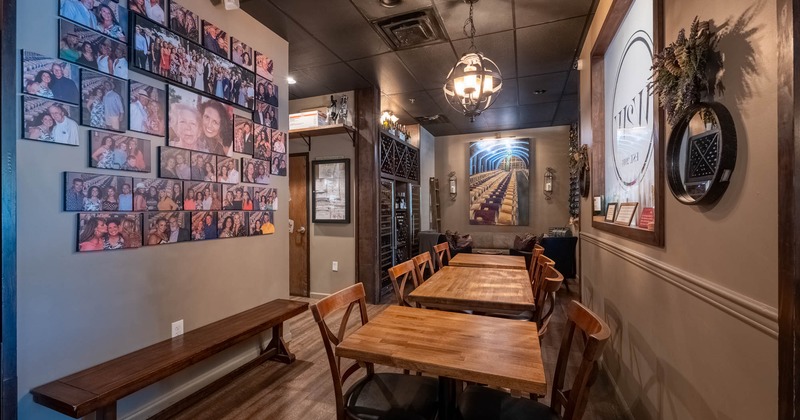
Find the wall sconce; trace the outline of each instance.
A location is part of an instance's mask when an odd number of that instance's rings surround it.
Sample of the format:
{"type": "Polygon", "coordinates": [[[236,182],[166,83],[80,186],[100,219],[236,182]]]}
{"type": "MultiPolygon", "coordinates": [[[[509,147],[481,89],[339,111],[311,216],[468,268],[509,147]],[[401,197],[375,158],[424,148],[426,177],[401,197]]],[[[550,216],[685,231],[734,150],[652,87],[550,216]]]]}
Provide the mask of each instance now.
{"type": "Polygon", "coordinates": [[[384,111],[381,116],[380,118],[380,122],[383,127],[387,129],[395,124],[396,124],[399,119],[398,117],[394,115],[391,111],[384,111]]]}
{"type": "Polygon", "coordinates": [[[543,189],[546,200],[550,200],[552,198],[554,179],[554,175],[555,171],[553,168],[547,167],[544,176],[544,187],[543,189]]]}
{"type": "Polygon", "coordinates": [[[451,202],[456,200],[457,192],[457,180],[456,175],[454,171],[449,172],[449,190],[451,202]]]}

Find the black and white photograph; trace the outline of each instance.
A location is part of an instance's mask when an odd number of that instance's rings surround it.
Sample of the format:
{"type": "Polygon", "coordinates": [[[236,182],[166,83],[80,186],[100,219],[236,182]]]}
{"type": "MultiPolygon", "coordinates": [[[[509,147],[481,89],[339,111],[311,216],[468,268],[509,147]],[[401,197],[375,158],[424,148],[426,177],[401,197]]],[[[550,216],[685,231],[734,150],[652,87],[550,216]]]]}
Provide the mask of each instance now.
{"type": "Polygon", "coordinates": [[[174,211],[176,212],[149,212],[145,214],[144,231],[145,245],[149,246],[191,241],[191,214],[188,212],[174,211]]]}
{"type": "Polygon", "coordinates": [[[128,26],[128,12],[126,8],[118,3],[110,0],[60,0],[59,15],[64,18],[89,28],[93,29],[119,41],[127,43],[128,26]]]}
{"type": "Polygon", "coordinates": [[[277,129],[279,128],[277,108],[260,101],[256,101],[256,108],[253,114],[253,121],[258,124],[260,124],[272,129],[277,129]]]}
{"type": "Polygon", "coordinates": [[[274,73],[274,64],[272,59],[261,53],[257,51],[254,52],[255,60],[256,74],[270,81],[274,80],[273,71],[274,73]]]}
{"type": "Polygon", "coordinates": [[[199,152],[191,152],[191,180],[198,181],[217,182],[217,156],[215,155],[199,152]]]}
{"type": "Polygon", "coordinates": [[[129,0],[128,5],[130,11],[140,15],[145,16],[151,20],[163,26],[166,26],[166,20],[167,0],[129,0]]]}
{"type": "Polygon", "coordinates": [[[169,14],[170,14],[169,25],[170,29],[176,33],[194,42],[199,42],[200,24],[200,20],[198,15],[175,0],[170,1],[169,14]]]}
{"type": "Polygon", "coordinates": [[[184,204],[184,210],[221,210],[222,206],[221,193],[221,185],[216,183],[208,182],[188,181],[185,183],[186,193],[184,204]]]}
{"type": "Polygon", "coordinates": [[[130,101],[129,122],[129,130],[163,137],[166,133],[166,91],[162,88],[155,87],[138,81],[130,81],[129,96],[130,101]]]}
{"type": "Polygon", "coordinates": [[[103,73],[112,75],[120,78],[128,79],[127,45],[89,29],[85,28],[63,19],[59,19],[60,26],[59,39],[59,58],[93,70],[97,70],[103,73]]]}
{"type": "Polygon", "coordinates": [[[204,240],[217,239],[217,233],[216,212],[210,211],[199,211],[191,213],[192,225],[192,240],[204,240]]]}
{"type": "Polygon", "coordinates": [[[142,247],[142,214],[122,213],[78,213],[78,231],[77,247],[78,252],[105,251],[120,249],[137,248],[142,247]]]}
{"type": "Polygon", "coordinates": [[[220,211],[217,216],[218,232],[218,238],[222,239],[226,238],[243,237],[248,236],[247,220],[247,213],[243,211],[220,211]]]}
{"type": "Polygon", "coordinates": [[[30,51],[22,51],[22,93],[72,104],[78,104],[80,99],[79,94],[79,72],[77,66],[68,62],[49,57],[30,51]]]}
{"type": "Polygon", "coordinates": [[[276,188],[262,187],[254,187],[254,198],[256,202],[256,210],[278,210],[278,193],[276,188]]]}
{"type": "Polygon", "coordinates": [[[183,210],[183,185],[182,181],[171,180],[156,178],[134,178],[134,198],[133,207],[134,211],[172,211],[183,210]]]}
{"type": "Polygon", "coordinates": [[[78,106],[62,103],[47,99],[23,95],[22,103],[23,115],[23,130],[22,137],[27,139],[73,146],[79,146],[79,134],[78,123],[80,111],[78,106]]]}
{"type": "Polygon", "coordinates": [[[81,120],[81,125],[120,132],[126,131],[125,123],[127,116],[127,109],[128,101],[126,97],[128,89],[126,81],[86,69],[81,69],[81,101],[82,105],[81,120]]]}
{"type": "Polygon", "coordinates": [[[191,160],[190,156],[191,152],[188,150],[162,146],[159,149],[159,177],[186,180],[191,180],[191,169],[190,164],[191,160]]]}
{"type": "Polygon", "coordinates": [[[272,211],[254,211],[248,213],[249,217],[250,236],[267,235],[275,233],[275,228],[273,222],[274,215],[272,211]]]}
{"type": "Polygon", "coordinates": [[[234,152],[246,154],[253,156],[254,151],[254,129],[253,122],[251,119],[237,115],[234,115],[234,152]]]}
{"type": "Polygon", "coordinates": [[[240,181],[239,159],[231,157],[217,157],[217,182],[229,184],[238,184],[240,181]]]}
{"type": "Polygon", "coordinates": [[[265,160],[246,158],[242,158],[242,182],[247,183],[253,183],[265,185],[270,184],[270,167],[271,163],[269,160],[265,160]]]}
{"type": "Polygon", "coordinates": [[[273,152],[272,157],[271,174],[279,176],[286,176],[287,172],[287,164],[286,160],[287,158],[285,153],[277,153],[273,152]]]}
{"type": "Polygon", "coordinates": [[[90,150],[90,166],[96,168],[140,172],[151,172],[151,146],[149,140],[92,130],[90,134],[91,143],[90,150]]]}
{"type": "Polygon", "coordinates": [[[132,184],[133,180],[131,177],[99,174],[69,172],[65,173],[65,211],[132,211],[132,184]]]}
{"type": "Polygon", "coordinates": [[[242,41],[235,38],[236,37],[231,37],[231,61],[250,71],[254,71],[254,62],[253,49],[242,41]]]}
{"type": "Polygon", "coordinates": [[[227,59],[230,59],[230,41],[227,33],[209,21],[202,20],[202,46],[211,52],[227,59]]]}
{"type": "Polygon", "coordinates": [[[169,146],[226,156],[233,156],[233,108],[216,100],[170,85],[169,90],[169,118],[167,142],[169,146]]]}
{"type": "Polygon", "coordinates": [[[271,154],[272,150],[270,129],[263,125],[259,124],[254,124],[255,135],[254,150],[253,156],[258,159],[270,161],[271,159],[271,154]]]}
{"type": "Polygon", "coordinates": [[[222,207],[223,210],[242,210],[251,211],[255,209],[255,203],[253,200],[253,187],[242,185],[222,185],[222,198],[223,196],[222,207]]]}

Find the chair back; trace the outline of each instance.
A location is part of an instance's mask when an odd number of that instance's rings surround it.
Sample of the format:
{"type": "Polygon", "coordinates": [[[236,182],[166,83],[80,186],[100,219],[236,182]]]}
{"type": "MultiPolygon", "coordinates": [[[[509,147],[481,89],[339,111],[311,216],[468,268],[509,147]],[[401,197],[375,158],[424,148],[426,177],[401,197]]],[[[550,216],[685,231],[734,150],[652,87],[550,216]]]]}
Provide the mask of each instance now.
{"type": "Polygon", "coordinates": [[[414,264],[417,272],[417,279],[420,285],[421,284],[435,273],[433,262],[430,252],[424,252],[412,258],[414,264]]]}
{"type": "Polygon", "coordinates": [[[559,289],[564,279],[563,275],[552,266],[547,266],[545,275],[543,276],[539,290],[539,294],[535,304],[535,314],[534,318],[537,323],[539,337],[543,336],[547,329],[551,317],[554,311],[555,305],[555,294],[559,289]]]}
{"type": "Polygon", "coordinates": [[[417,269],[414,261],[407,261],[387,269],[391,279],[398,305],[412,307],[415,306],[408,302],[407,295],[417,287],[418,287],[419,283],[417,276],[417,269]]]}
{"type": "Polygon", "coordinates": [[[551,402],[551,407],[560,416],[563,410],[562,420],[579,420],[584,413],[589,394],[589,389],[596,377],[597,361],[602,354],[603,349],[610,337],[610,330],[607,324],[594,313],[583,305],[575,301],[571,301],[567,309],[567,321],[561,345],[559,351],[553,383],[551,402]],[[577,329],[586,337],[586,344],[580,366],[570,389],[565,389],[565,378],[570,351],[577,329]]]}
{"type": "Polygon", "coordinates": [[[441,269],[448,263],[451,258],[449,243],[445,242],[445,243],[438,244],[434,246],[434,251],[436,255],[437,261],[437,270],[441,269]]]}
{"type": "Polygon", "coordinates": [[[555,267],[555,262],[546,256],[540,255],[537,259],[536,266],[532,272],[531,281],[532,292],[534,297],[534,302],[538,302],[539,293],[543,279],[548,267],[555,267]]]}
{"type": "MultiPolygon", "coordinates": [[[[343,393],[343,384],[350,376],[362,367],[355,361],[342,372],[340,357],[335,356],[335,348],[344,338],[349,318],[354,307],[358,305],[360,313],[362,326],[368,322],[364,288],[362,283],[357,283],[351,286],[310,305],[311,312],[320,329],[328,360],[334,384],[334,393],[336,401],[337,419],[345,419],[345,409],[343,393]],[[347,308],[342,318],[337,333],[333,333],[326,319],[332,312],[345,307],[347,308]]],[[[374,372],[373,364],[364,364],[369,376],[374,372]]]]}

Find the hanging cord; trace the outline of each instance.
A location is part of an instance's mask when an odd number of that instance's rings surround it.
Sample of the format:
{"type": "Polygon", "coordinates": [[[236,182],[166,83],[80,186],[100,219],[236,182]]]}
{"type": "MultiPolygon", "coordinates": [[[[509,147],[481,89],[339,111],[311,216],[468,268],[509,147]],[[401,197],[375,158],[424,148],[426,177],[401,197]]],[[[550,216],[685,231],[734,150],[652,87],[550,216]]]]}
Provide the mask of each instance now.
{"type": "Polygon", "coordinates": [[[470,38],[471,45],[469,49],[471,51],[478,51],[474,43],[474,39],[476,32],[474,24],[473,15],[473,9],[474,1],[465,0],[469,2],[470,8],[469,12],[469,16],[465,23],[463,27],[463,31],[464,35],[470,38]],[[467,29],[469,25],[469,33],[467,29]]]}

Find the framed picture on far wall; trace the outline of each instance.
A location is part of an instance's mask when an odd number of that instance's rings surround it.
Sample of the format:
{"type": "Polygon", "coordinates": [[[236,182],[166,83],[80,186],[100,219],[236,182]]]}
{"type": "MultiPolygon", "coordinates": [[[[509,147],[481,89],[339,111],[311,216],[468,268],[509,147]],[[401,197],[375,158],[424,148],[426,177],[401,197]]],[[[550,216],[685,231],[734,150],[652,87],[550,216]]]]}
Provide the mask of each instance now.
{"type": "Polygon", "coordinates": [[[271,130],[271,135],[272,153],[287,153],[286,147],[288,139],[288,133],[275,130],[271,130]]]}
{"type": "Polygon", "coordinates": [[[253,156],[258,159],[265,160],[270,160],[272,152],[271,135],[269,128],[260,124],[254,124],[254,151],[253,156]]]}
{"type": "Polygon", "coordinates": [[[140,172],[151,172],[151,148],[149,140],[91,130],[90,135],[91,142],[90,151],[90,166],[96,168],[140,172]]]}
{"type": "Polygon", "coordinates": [[[22,93],[72,104],[79,104],[80,99],[78,86],[79,82],[79,72],[77,66],[66,61],[55,59],[31,51],[22,51],[22,93]]]}
{"type": "Polygon", "coordinates": [[[287,170],[286,153],[278,153],[272,152],[271,175],[283,176],[287,176],[287,170]]]}
{"type": "Polygon", "coordinates": [[[253,200],[253,187],[242,185],[222,185],[222,210],[242,210],[251,211],[255,208],[253,200]]]}
{"type": "Polygon", "coordinates": [[[200,20],[198,15],[175,0],[171,0],[169,10],[170,17],[169,22],[169,28],[176,33],[196,43],[199,43],[200,25],[200,20]]]}
{"type": "Polygon", "coordinates": [[[254,133],[254,124],[251,119],[237,115],[234,115],[234,144],[233,142],[234,152],[253,155],[254,133]]]}
{"type": "Polygon", "coordinates": [[[217,229],[218,238],[222,239],[226,238],[243,237],[248,236],[248,223],[247,212],[241,211],[223,211],[218,212],[217,221],[218,231],[217,229]]]}
{"type": "Polygon", "coordinates": [[[191,180],[198,181],[217,182],[217,156],[205,153],[197,152],[191,152],[191,180]]]}
{"type": "Polygon", "coordinates": [[[191,229],[192,227],[191,236],[193,241],[204,240],[217,239],[217,222],[216,220],[217,212],[211,211],[199,211],[195,212],[191,212],[191,229]]]}
{"type": "Polygon", "coordinates": [[[127,108],[128,104],[127,93],[128,89],[126,81],[111,76],[82,68],[81,73],[81,125],[108,130],[120,132],[126,131],[125,123],[127,116],[127,108]]]}
{"type": "Polygon", "coordinates": [[[59,58],[80,65],[89,69],[98,71],[125,79],[128,79],[127,45],[123,43],[89,29],[85,28],[63,19],[59,19],[59,58]]]}
{"type": "Polygon", "coordinates": [[[220,184],[209,182],[186,181],[185,184],[186,193],[184,201],[184,208],[187,210],[221,210],[222,206],[221,193],[221,188],[220,184]]]}
{"type": "Polygon", "coordinates": [[[65,172],[65,211],[132,211],[132,178],[123,176],[70,172],[65,172]]]}
{"type": "Polygon", "coordinates": [[[260,187],[254,187],[254,199],[256,202],[256,210],[278,210],[278,193],[276,188],[260,187]]]}
{"type": "Polygon", "coordinates": [[[170,85],[168,89],[169,101],[169,118],[167,144],[172,147],[177,147],[207,153],[226,156],[233,156],[233,110],[231,106],[225,105],[218,101],[178,87],[170,85]]]}
{"type": "Polygon", "coordinates": [[[231,61],[250,71],[254,71],[254,59],[252,47],[233,37],[231,37],[231,61]]]}
{"type": "Polygon", "coordinates": [[[273,223],[274,217],[274,213],[271,211],[254,211],[249,213],[249,220],[250,236],[267,235],[275,233],[275,227],[273,223]]]}
{"type": "Polygon", "coordinates": [[[227,33],[209,21],[203,20],[202,23],[202,46],[211,52],[228,59],[230,58],[230,41],[227,33]]]}
{"type": "Polygon", "coordinates": [[[133,207],[134,211],[174,211],[183,210],[183,183],[179,181],[156,178],[133,178],[134,188],[133,207]]]}
{"type": "Polygon", "coordinates": [[[255,50],[254,54],[255,60],[256,74],[259,76],[271,81],[274,80],[273,72],[274,70],[274,65],[273,60],[263,54],[255,50]]]}
{"type": "Polygon", "coordinates": [[[151,86],[145,83],[131,80],[129,88],[129,122],[128,126],[129,130],[163,137],[166,133],[166,92],[161,84],[162,88],[151,86]]]}
{"type": "Polygon", "coordinates": [[[189,150],[161,146],[159,149],[159,177],[186,180],[191,180],[191,168],[190,166],[191,158],[189,150]]]}
{"type": "Polygon", "coordinates": [[[146,246],[169,244],[173,243],[191,241],[191,216],[189,212],[176,212],[150,212],[145,214],[144,229],[144,242],[146,246]]]}
{"type": "Polygon", "coordinates": [[[104,251],[142,247],[142,214],[130,213],[78,213],[78,230],[77,248],[79,252],[104,251]]]}
{"type": "MultiPolygon", "coordinates": [[[[102,33],[121,42],[127,43],[128,25],[128,10],[123,6],[111,0],[93,0],[90,2],[75,0],[59,0],[59,15],[66,19],[102,33]],[[92,5],[87,8],[87,4],[92,5]]],[[[136,0],[131,0],[132,4],[136,0]]]]}
{"type": "Polygon", "coordinates": [[[78,106],[62,103],[47,99],[22,95],[23,129],[22,138],[27,139],[73,146],[79,146],[79,135],[78,124],[80,112],[78,106]]]}
{"type": "Polygon", "coordinates": [[[157,23],[162,26],[166,26],[166,20],[167,0],[128,0],[128,6],[131,12],[144,16],[157,23]]]}
{"type": "Polygon", "coordinates": [[[270,183],[271,168],[269,160],[265,160],[246,158],[242,158],[242,182],[260,184],[266,185],[270,183]]]}
{"type": "Polygon", "coordinates": [[[273,129],[278,129],[279,124],[278,121],[278,115],[277,108],[260,101],[256,101],[256,108],[253,114],[253,118],[254,122],[263,125],[268,128],[273,129]]]}
{"type": "Polygon", "coordinates": [[[230,157],[219,157],[217,160],[217,182],[228,184],[238,184],[240,181],[239,159],[230,157]]]}

